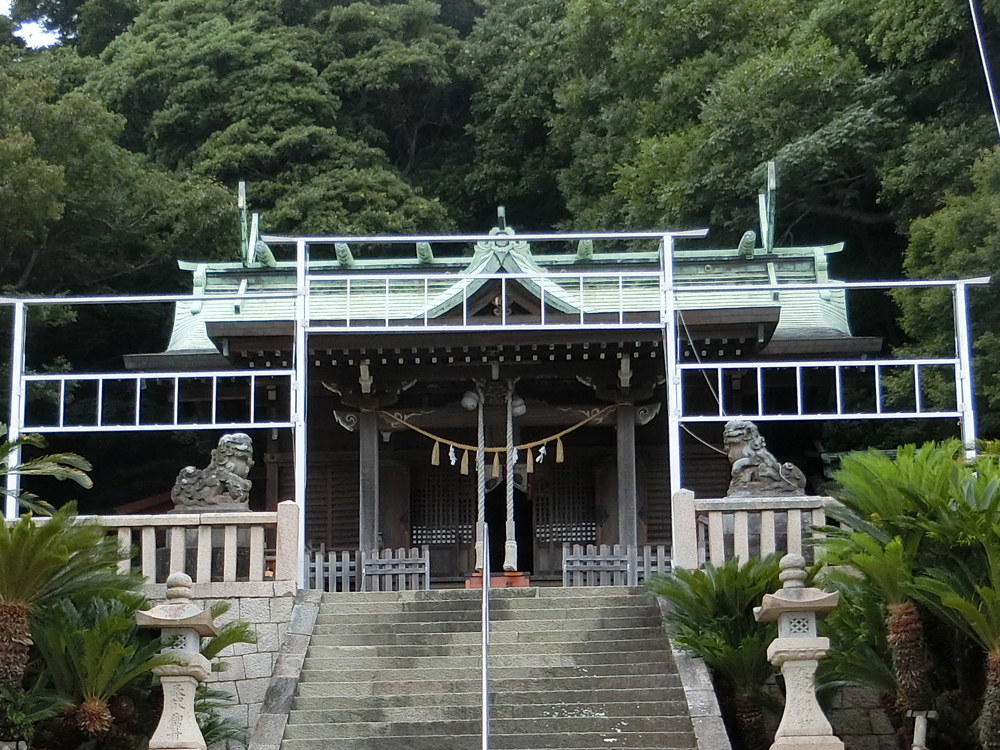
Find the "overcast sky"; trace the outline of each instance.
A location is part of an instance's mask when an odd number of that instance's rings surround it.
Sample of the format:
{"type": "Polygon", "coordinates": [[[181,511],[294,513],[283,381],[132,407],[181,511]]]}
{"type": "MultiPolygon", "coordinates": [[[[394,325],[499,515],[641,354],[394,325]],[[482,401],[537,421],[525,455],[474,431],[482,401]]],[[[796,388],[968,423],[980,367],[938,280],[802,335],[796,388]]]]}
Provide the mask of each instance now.
{"type": "MultiPolygon", "coordinates": [[[[25,24],[16,34],[25,39],[31,47],[38,47],[50,45],[55,42],[56,38],[54,34],[47,34],[40,29],[37,24],[25,24]]],[[[0,15],[10,15],[11,0],[0,0],[0,15]]]]}

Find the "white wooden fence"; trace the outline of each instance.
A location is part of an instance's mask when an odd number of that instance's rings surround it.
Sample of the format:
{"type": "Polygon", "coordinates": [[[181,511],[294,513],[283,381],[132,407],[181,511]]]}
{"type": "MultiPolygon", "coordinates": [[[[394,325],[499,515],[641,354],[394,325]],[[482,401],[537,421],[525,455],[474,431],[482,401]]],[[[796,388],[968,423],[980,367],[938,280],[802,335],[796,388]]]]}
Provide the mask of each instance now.
{"type": "Polygon", "coordinates": [[[430,588],[430,560],[429,549],[426,545],[422,547],[391,549],[370,552],[350,551],[327,552],[325,547],[307,553],[307,587],[329,592],[425,590],[430,588]]]}
{"type": "Polygon", "coordinates": [[[665,545],[637,547],[630,545],[623,549],[621,545],[607,546],[563,544],[563,586],[637,586],[654,573],[665,573],[671,570],[670,556],[665,545]]]}
{"type": "Polygon", "coordinates": [[[752,557],[765,556],[774,552],[810,555],[810,548],[804,543],[814,533],[810,529],[827,523],[826,508],[837,501],[825,496],[797,496],[746,498],[696,499],[692,491],[682,490],[674,494],[672,507],[673,525],[673,562],[677,568],[696,568],[708,561],[719,566],[732,556],[744,561],[752,557]]]}
{"type": "Polygon", "coordinates": [[[230,582],[296,581],[298,507],[293,501],[279,503],[277,512],[233,512],[132,515],[103,515],[79,516],[80,521],[97,523],[116,535],[123,547],[136,549],[137,553],[131,560],[123,560],[118,564],[121,572],[138,571],[151,583],[163,583],[171,573],[180,571],[189,574],[195,583],[230,582]]]}

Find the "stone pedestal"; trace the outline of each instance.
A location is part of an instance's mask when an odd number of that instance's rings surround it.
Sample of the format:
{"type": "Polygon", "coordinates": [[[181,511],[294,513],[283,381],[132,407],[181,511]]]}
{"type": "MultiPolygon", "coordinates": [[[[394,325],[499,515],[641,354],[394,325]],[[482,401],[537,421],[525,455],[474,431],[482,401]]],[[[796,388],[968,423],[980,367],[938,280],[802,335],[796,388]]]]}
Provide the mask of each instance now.
{"type": "Polygon", "coordinates": [[[206,750],[206,743],[196,721],[194,707],[195,690],[199,681],[207,680],[210,673],[209,661],[199,654],[184,654],[179,664],[156,667],[152,670],[160,679],[163,691],[163,708],[160,721],[149,743],[150,750],[206,750]]]}
{"type": "Polygon", "coordinates": [[[194,706],[195,690],[198,682],[207,680],[210,673],[209,661],[199,653],[201,637],[219,634],[210,613],[191,602],[192,578],[178,571],[167,578],[167,603],[135,614],[138,626],[159,628],[165,645],[161,652],[170,656],[174,663],[157,667],[152,670],[161,680],[164,698],[160,721],[149,743],[150,750],[206,750],[206,743],[196,720],[194,706]]]}
{"type": "Polygon", "coordinates": [[[805,561],[801,556],[789,554],[782,558],[780,565],[783,588],[774,594],[765,595],[761,607],[756,608],[755,617],[762,622],[778,621],[779,637],[768,647],[768,657],[772,664],[781,668],[786,687],[785,707],[771,750],[843,750],[844,744],[833,735],[832,728],[817,701],[814,680],[819,661],[829,650],[829,639],[817,636],[816,627],[817,617],[828,613],[837,603],[840,594],[804,587],[805,561]]]}
{"type": "MultiPolygon", "coordinates": [[[[492,574],[490,577],[490,588],[503,588],[526,587],[530,586],[530,578],[527,573],[512,571],[506,571],[501,574],[492,574]]],[[[477,571],[465,580],[465,589],[480,589],[483,585],[483,576],[481,572],[477,571]]]]}

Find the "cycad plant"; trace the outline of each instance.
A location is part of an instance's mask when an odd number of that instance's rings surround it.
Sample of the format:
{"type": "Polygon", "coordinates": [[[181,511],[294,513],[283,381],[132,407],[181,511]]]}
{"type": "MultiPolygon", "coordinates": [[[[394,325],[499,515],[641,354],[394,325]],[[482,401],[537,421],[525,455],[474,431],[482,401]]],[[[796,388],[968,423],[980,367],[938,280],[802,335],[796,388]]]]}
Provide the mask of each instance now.
{"type": "Polygon", "coordinates": [[[0,683],[20,689],[23,680],[28,650],[31,644],[29,616],[33,608],[69,596],[113,596],[140,587],[142,578],[117,573],[117,563],[130,553],[120,548],[116,539],[108,538],[101,527],[79,522],[75,515],[75,505],[71,503],[56,511],[50,518],[38,523],[28,514],[11,525],[0,523],[0,683]]]}
{"type": "Polygon", "coordinates": [[[913,597],[914,568],[920,569],[933,554],[933,539],[928,536],[926,524],[935,522],[947,505],[964,460],[962,443],[954,441],[942,445],[906,446],[899,449],[895,461],[877,451],[849,454],[834,477],[841,487],[837,495],[843,506],[828,508],[828,513],[842,524],[840,528],[827,527],[823,543],[826,564],[850,566],[881,593],[886,610],[886,631],[898,687],[899,709],[928,710],[933,699],[929,661],[920,610],[913,597]]]}
{"type": "Polygon", "coordinates": [[[137,677],[149,673],[156,666],[172,663],[170,657],[159,654],[161,643],[158,638],[146,639],[138,634],[135,616],[140,600],[136,597],[114,599],[97,597],[89,599],[78,607],[69,599],[63,599],[42,610],[35,624],[36,642],[48,672],[59,691],[72,697],[76,706],[73,717],[78,729],[88,736],[102,735],[111,728],[113,717],[108,701],[137,677]]]}
{"type": "Polygon", "coordinates": [[[763,560],[753,559],[742,565],[733,558],[718,568],[710,564],[699,570],[677,570],[667,575],[654,577],[648,584],[653,592],[666,598],[671,604],[667,617],[673,642],[704,660],[724,694],[732,696],[737,727],[748,750],[763,750],[770,745],[763,719],[763,708],[769,702],[764,687],[775,671],[767,659],[767,647],[777,634],[776,625],[759,623],[753,617],[753,608],[760,605],[763,595],[780,588],[778,558],[773,555],[763,560]]]}
{"type": "MultiPolygon", "coordinates": [[[[92,481],[87,472],[92,469],[91,463],[76,453],[58,453],[26,458],[21,457],[15,463],[15,457],[19,457],[21,449],[26,447],[45,448],[46,444],[44,437],[38,434],[28,434],[20,436],[14,440],[7,439],[7,427],[0,423],[0,476],[15,474],[22,476],[48,476],[61,481],[70,480],[86,489],[92,488],[92,481]]],[[[30,492],[22,491],[15,495],[22,510],[31,512],[37,515],[51,515],[53,508],[30,492]]],[[[1,484],[0,491],[5,495],[9,495],[5,484],[1,484]]]]}

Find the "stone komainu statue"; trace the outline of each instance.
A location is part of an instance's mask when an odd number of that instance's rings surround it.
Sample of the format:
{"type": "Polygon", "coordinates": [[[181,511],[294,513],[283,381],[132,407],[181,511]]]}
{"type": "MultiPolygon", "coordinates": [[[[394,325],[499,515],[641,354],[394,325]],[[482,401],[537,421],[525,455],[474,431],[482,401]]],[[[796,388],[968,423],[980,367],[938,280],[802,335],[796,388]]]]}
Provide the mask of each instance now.
{"type": "Polygon", "coordinates": [[[212,451],[210,463],[205,469],[199,469],[189,466],[181,470],[170,493],[176,511],[225,510],[248,510],[249,494],[252,484],[247,477],[253,464],[253,446],[251,438],[242,432],[222,436],[216,449],[212,451]]]}
{"type": "Polygon", "coordinates": [[[764,439],[753,422],[741,420],[733,420],[724,425],[723,444],[732,466],[731,481],[727,496],[749,496],[804,495],[806,482],[803,472],[791,462],[780,464],[766,448],[764,439]]]}

